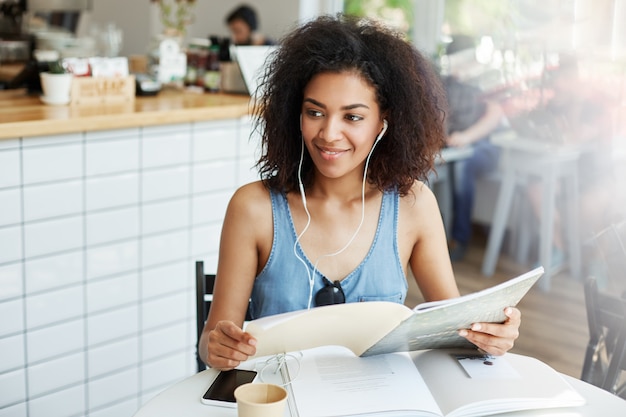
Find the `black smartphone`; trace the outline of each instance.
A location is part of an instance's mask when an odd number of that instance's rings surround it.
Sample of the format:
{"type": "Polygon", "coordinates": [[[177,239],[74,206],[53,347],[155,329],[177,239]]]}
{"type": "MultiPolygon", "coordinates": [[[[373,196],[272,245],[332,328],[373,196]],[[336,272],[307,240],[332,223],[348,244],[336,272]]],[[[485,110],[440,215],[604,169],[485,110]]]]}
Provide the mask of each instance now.
{"type": "Polygon", "coordinates": [[[220,371],[216,378],[202,397],[202,402],[205,404],[215,405],[227,407],[236,407],[236,401],[234,397],[234,392],[237,387],[243,384],[252,382],[255,378],[258,372],[251,370],[234,369],[226,371],[220,371]]]}

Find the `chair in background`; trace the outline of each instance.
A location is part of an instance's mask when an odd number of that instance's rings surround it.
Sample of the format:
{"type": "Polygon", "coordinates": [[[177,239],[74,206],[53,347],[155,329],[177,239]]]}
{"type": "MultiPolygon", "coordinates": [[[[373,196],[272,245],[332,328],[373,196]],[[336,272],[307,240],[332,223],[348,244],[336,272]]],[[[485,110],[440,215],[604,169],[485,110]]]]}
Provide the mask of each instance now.
{"type": "Polygon", "coordinates": [[[611,226],[594,237],[590,242],[588,250],[603,261],[590,271],[584,287],[587,316],[590,336],[585,355],[581,379],[626,399],[626,291],[624,287],[626,279],[626,222],[611,226]]]}
{"type": "MultiPolygon", "coordinates": [[[[208,316],[212,300],[212,296],[216,277],[215,274],[205,274],[203,261],[196,261],[195,266],[196,288],[196,319],[197,329],[196,350],[197,368],[198,372],[206,369],[206,366],[200,358],[198,350],[198,346],[205,322],[208,316]]],[[[251,319],[249,310],[246,314],[246,321],[252,320],[251,319]]]]}

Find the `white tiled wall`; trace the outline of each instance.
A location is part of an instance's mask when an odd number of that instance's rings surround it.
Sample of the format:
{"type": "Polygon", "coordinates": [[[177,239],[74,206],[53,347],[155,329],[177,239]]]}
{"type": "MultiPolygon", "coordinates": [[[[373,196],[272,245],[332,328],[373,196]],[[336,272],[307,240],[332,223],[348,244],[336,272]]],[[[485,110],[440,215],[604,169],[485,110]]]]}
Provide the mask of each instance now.
{"type": "Polygon", "coordinates": [[[194,260],[204,260],[207,269],[215,269],[221,224],[229,198],[236,187],[257,177],[253,169],[255,145],[249,141],[249,122],[243,119],[32,138],[0,140],[0,318],[0,416],[95,416],[131,416],[141,404],[166,387],[195,372],[195,327],[194,260]]]}

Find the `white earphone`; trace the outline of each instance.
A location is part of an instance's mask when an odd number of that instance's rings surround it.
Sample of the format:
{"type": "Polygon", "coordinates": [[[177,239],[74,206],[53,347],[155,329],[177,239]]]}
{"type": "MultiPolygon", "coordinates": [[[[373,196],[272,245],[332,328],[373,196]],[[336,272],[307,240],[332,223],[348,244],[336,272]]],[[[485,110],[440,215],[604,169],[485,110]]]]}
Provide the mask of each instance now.
{"type": "Polygon", "coordinates": [[[386,132],[388,128],[388,123],[386,119],[383,119],[383,127],[376,139],[376,142],[382,139],[383,136],[386,132]]]}
{"type": "MultiPolygon", "coordinates": [[[[315,262],[312,273],[309,269],[305,261],[297,254],[297,245],[301,238],[308,229],[311,222],[311,217],[307,205],[305,190],[302,182],[301,173],[304,156],[304,139],[302,142],[301,153],[298,170],[298,183],[304,210],[307,216],[307,223],[301,232],[296,238],[293,248],[293,252],[295,256],[304,266],[307,272],[309,283],[309,298],[307,308],[311,308],[311,304],[313,297],[313,292],[315,273],[317,270],[317,264],[320,259],[324,257],[328,257],[337,255],[344,251],[352,242],[355,239],[363,224],[365,216],[365,188],[367,171],[371,155],[377,143],[382,139],[388,128],[388,123],[386,119],[383,119],[383,127],[381,131],[377,136],[373,146],[368,155],[366,161],[363,177],[361,195],[362,204],[361,213],[361,220],[355,232],[348,242],[339,250],[335,252],[322,255],[315,262]]],[[[300,129],[302,129],[302,115],[300,115],[300,129]]]]}

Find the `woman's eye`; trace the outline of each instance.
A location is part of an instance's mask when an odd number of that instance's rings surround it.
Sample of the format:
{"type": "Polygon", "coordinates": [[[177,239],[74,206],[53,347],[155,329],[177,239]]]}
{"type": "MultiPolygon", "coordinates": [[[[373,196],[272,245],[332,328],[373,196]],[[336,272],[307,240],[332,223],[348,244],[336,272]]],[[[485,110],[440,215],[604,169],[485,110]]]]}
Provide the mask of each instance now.
{"type": "Polygon", "coordinates": [[[307,113],[309,116],[314,117],[322,117],[323,115],[323,113],[319,111],[315,110],[308,110],[307,113]]]}
{"type": "Polygon", "coordinates": [[[362,117],[358,115],[354,115],[350,114],[351,115],[346,115],[346,119],[350,120],[351,121],[359,121],[363,119],[362,117]]]}

